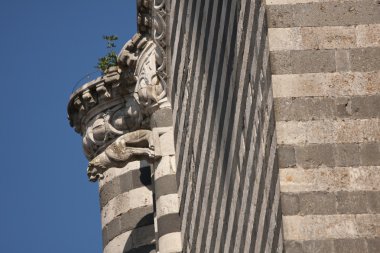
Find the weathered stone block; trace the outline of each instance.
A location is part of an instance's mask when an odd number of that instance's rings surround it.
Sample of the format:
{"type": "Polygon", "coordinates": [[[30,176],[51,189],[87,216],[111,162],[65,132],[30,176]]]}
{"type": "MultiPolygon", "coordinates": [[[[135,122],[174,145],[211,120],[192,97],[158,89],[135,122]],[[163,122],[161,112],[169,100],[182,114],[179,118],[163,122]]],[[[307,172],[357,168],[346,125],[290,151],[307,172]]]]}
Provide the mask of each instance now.
{"type": "Polygon", "coordinates": [[[335,166],[334,154],[334,150],[333,145],[329,144],[320,144],[318,145],[312,145],[296,147],[295,150],[296,158],[296,162],[298,166],[305,168],[326,167],[324,166],[331,167],[335,166]]]}
{"type": "Polygon", "coordinates": [[[367,252],[367,249],[366,244],[364,239],[339,239],[334,241],[335,248],[335,252],[338,253],[363,253],[367,252]]]}
{"type": "Polygon", "coordinates": [[[126,192],[132,189],[133,189],[133,185],[134,185],[132,176],[132,172],[127,172],[129,173],[125,173],[119,177],[120,183],[120,191],[121,193],[126,192]]]}
{"type": "Polygon", "coordinates": [[[380,212],[380,192],[376,191],[369,191],[371,192],[367,192],[367,196],[368,206],[370,212],[373,213],[379,214],[380,212]]]}
{"type": "MultiPolygon", "coordinates": [[[[360,72],[360,71],[365,72],[379,70],[380,68],[380,47],[376,47],[378,48],[370,48],[354,49],[350,50],[351,71],[355,71],[360,72]]],[[[380,10],[380,7],[377,8],[380,10]]],[[[379,15],[380,17],[380,12],[379,15]]]]}
{"type": "Polygon", "coordinates": [[[294,50],[301,50],[302,48],[300,43],[302,38],[301,37],[300,28],[298,27],[296,28],[270,28],[268,32],[269,43],[270,51],[294,50]]]}
{"type": "Polygon", "coordinates": [[[304,252],[302,248],[302,244],[300,242],[294,241],[285,241],[284,244],[285,253],[302,253],[304,252]]]}
{"type": "Polygon", "coordinates": [[[351,108],[354,117],[357,118],[369,118],[380,117],[380,96],[378,95],[375,95],[371,96],[366,96],[364,97],[360,96],[356,96],[352,98],[352,110],[351,108]]]}
{"type": "Polygon", "coordinates": [[[302,215],[319,214],[317,215],[330,214],[335,214],[336,212],[336,202],[335,195],[332,193],[318,192],[313,192],[311,193],[303,193],[299,195],[300,207],[300,214],[302,215]]]}
{"type": "Polygon", "coordinates": [[[367,25],[360,25],[356,27],[357,45],[359,47],[380,47],[380,35],[379,37],[380,31],[380,24],[371,24],[367,25]]]}
{"type": "Polygon", "coordinates": [[[292,194],[282,193],[281,196],[281,202],[282,214],[285,215],[295,215],[299,213],[300,209],[299,202],[299,198],[298,194],[292,194]]]}
{"type": "Polygon", "coordinates": [[[291,65],[293,74],[302,73],[309,73],[330,72],[336,72],[335,58],[335,54],[334,50],[306,50],[304,51],[291,51],[291,65]]]}
{"type": "Polygon", "coordinates": [[[367,213],[368,210],[367,205],[367,200],[366,193],[364,192],[338,192],[336,196],[337,200],[337,209],[338,213],[347,214],[356,214],[367,213]]]}
{"type": "Polygon", "coordinates": [[[334,245],[333,240],[313,240],[311,241],[307,241],[303,242],[303,252],[306,253],[330,253],[334,252],[334,245]]]}
{"type": "Polygon", "coordinates": [[[133,244],[131,236],[131,231],[129,231],[118,236],[111,241],[106,245],[103,246],[105,246],[103,252],[106,253],[110,253],[121,252],[130,250],[133,246],[133,244]]]}
{"type": "Polygon", "coordinates": [[[299,121],[303,121],[319,119],[331,118],[336,116],[334,99],[330,98],[320,98],[301,97],[297,98],[276,98],[274,104],[275,106],[276,120],[281,121],[288,121],[292,120],[299,121]]]}
{"type": "MultiPolygon", "coordinates": [[[[379,237],[380,231],[379,232],[380,219],[379,215],[367,214],[348,215],[342,214],[337,215],[317,215],[295,216],[283,216],[283,222],[284,240],[314,240],[339,239],[354,238],[375,237],[379,237]]],[[[347,253],[344,251],[338,251],[341,252],[347,253]]]]}
{"type": "Polygon", "coordinates": [[[380,250],[380,238],[376,237],[378,238],[369,238],[367,239],[368,253],[378,253],[380,250]]]}
{"type": "Polygon", "coordinates": [[[380,191],[380,179],[379,166],[374,167],[363,167],[351,168],[353,167],[327,168],[309,169],[289,168],[280,170],[281,190],[283,192],[295,193],[300,192],[331,191],[329,192],[346,191],[380,191]]]}
{"type": "Polygon", "coordinates": [[[120,234],[121,229],[121,225],[119,217],[115,217],[115,219],[110,222],[107,226],[107,231],[108,241],[110,241],[114,238],[120,234]]]}
{"type": "Polygon", "coordinates": [[[116,196],[121,193],[121,190],[119,177],[117,177],[115,178],[103,186],[99,193],[100,197],[100,206],[102,207],[106,205],[109,201],[110,200],[116,196]]]}
{"type": "Polygon", "coordinates": [[[353,115],[352,106],[352,101],[350,97],[340,97],[335,99],[335,104],[337,112],[337,116],[341,118],[351,117],[353,115]]]}
{"type": "Polygon", "coordinates": [[[333,27],[329,26],[322,27],[303,27],[300,29],[302,38],[302,45],[304,49],[326,49],[347,48],[351,48],[356,46],[356,41],[355,28],[352,26],[347,27],[341,26],[337,26],[333,27]]]}
{"type": "Polygon", "coordinates": [[[335,164],[336,166],[345,167],[354,166],[358,166],[360,165],[359,146],[358,144],[346,143],[344,144],[336,144],[335,147],[335,155],[334,153],[335,159],[335,164]]]}
{"type": "Polygon", "coordinates": [[[380,23],[380,10],[377,4],[371,0],[366,0],[362,1],[348,1],[339,3],[335,2],[315,3],[298,4],[282,9],[281,13],[290,11],[291,7],[294,14],[294,26],[309,26],[313,27],[326,26],[345,26],[359,24],[369,24],[380,23]]]}
{"type": "Polygon", "coordinates": [[[336,70],[338,72],[346,72],[350,70],[351,69],[350,56],[349,51],[347,50],[336,50],[335,52],[336,70]]]}
{"type": "Polygon", "coordinates": [[[280,52],[270,53],[270,58],[272,74],[285,74],[290,73],[292,72],[290,55],[290,51],[282,51],[280,52]]]}
{"type": "Polygon", "coordinates": [[[380,144],[378,143],[364,143],[360,145],[360,155],[361,165],[367,166],[376,165],[380,165],[380,144]]]}
{"type": "Polygon", "coordinates": [[[293,97],[316,96],[336,97],[349,96],[357,96],[378,95],[380,92],[380,71],[375,72],[353,72],[331,73],[315,73],[284,75],[272,75],[274,98],[282,97],[293,97]]]}
{"type": "Polygon", "coordinates": [[[294,167],[296,165],[295,152],[294,147],[292,146],[281,145],[277,148],[279,163],[279,167],[282,168],[294,167]]]}
{"type": "Polygon", "coordinates": [[[271,5],[273,6],[268,6],[267,10],[268,22],[268,26],[271,27],[290,27],[294,26],[293,19],[293,11],[292,6],[282,5],[271,5]]]}

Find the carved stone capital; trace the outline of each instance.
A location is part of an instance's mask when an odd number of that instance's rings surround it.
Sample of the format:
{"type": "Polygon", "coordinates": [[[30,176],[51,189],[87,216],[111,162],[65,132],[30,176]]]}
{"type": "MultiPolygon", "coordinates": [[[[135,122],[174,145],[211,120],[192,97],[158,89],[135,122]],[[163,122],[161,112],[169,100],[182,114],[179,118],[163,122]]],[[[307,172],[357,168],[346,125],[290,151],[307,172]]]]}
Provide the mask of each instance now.
{"type": "Polygon", "coordinates": [[[90,162],[88,168],[88,176],[92,182],[102,177],[102,173],[109,168],[123,166],[127,163],[137,159],[151,159],[155,156],[154,147],[151,141],[151,116],[158,110],[164,108],[171,108],[167,98],[166,87],[166,68],[165,64],[166,58],[164,41],[165,33],[165,22],[161,22],[165,19],[165,1],[151,0],[138,0],[138,33],[124,45],[118,57],[118,66],[112,67],[102,76],[83,85],[71,95],[68,110],[70,125],[82,136],[84,153],[90,162]]]}

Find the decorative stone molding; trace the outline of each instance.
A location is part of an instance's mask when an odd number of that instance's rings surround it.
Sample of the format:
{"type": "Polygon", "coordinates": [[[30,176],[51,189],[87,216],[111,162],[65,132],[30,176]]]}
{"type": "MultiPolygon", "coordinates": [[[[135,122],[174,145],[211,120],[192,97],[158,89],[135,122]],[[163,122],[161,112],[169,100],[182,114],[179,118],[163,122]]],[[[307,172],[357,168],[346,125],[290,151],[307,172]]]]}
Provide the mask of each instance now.
{"type": "Polygon", "coordinates": [[[156,61],[157,73],[159,80],[163,83],[164,87],[167,87],[167,69],[166,71],[167,59],[166,48],[167,44],[166,40],[167,34],[166,32],[167,28],[167,0],[154,0],[153,15],[154,24],[153,25],[153,38],[156,45],[156,61]]]}
{"type": "Polygon", "coordinates": [[[129,41],[125,45],[119,54],[118,61],[119,66],[110,68],[105,75],[84,85],[72,94],[68,108],[70,123],[83,138],[83,148],[87,158],[91,161],[88,167],[88,175],[91,182],[103,177],[102,173],[110,167],[116,167],[123,166],[128,162],[138,159],[152,159],[154,155],[153,146],[149,136],[151,115],[160,108],[168,108],[168,104],[165,89],[157,76],[156,63],[156,45],[150,38],[138,33],[129,41]]]}
{"type": "Polygon", "coordinates": [[[137,6],[138,12],[137,19],[138,31],[141,33],[151,34],[152,22],[152,12],[153,0],[137,0],[137,6]]]}

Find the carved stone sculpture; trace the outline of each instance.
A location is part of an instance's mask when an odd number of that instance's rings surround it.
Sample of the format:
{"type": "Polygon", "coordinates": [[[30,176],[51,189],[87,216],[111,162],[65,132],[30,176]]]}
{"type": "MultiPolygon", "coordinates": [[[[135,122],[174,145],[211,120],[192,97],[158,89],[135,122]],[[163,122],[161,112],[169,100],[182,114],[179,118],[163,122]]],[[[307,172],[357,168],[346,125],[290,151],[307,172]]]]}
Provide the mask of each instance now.
{"type": "Polygon", "coordinates": [[[129,162],[136,160],[143,159],[151,159],[155,158],[154,148],[152,135],[152,131],[148,130],[138,130],[133,132],[127,133],[119,137],[102,152],[100,154],[90,161],[87,171],[88,176],[90,181],[96,182],[99,178],[103,178],[103,174],[108,168],[113,167],[123,167],[129,162]]]}
{"type": "Polygon", "coordinates": [[[88,175],[91,182],[99,179],[107,168],[122,166],[131,161],[144,158],[151,160],[154,156],[153,146],[149,136],[150,116],[162,106],[168,105],[164,87],[157,77],[155,54],[156,52],[155,43],[141,34],[136,34],[123,48],[119,56],[118,61],[120,66],[109,70],[107,74],[85,85],[73,94],[69,106],[69,112],[71,124],[83,137],[83,148],[87,158],[91,161],[88,167],[88,175]]]}
{"type": "Polygon", "coordinates": [[[68,107],[69,120],[72,127],[81,134],[84,152],[89,161],[87,172],[89,180],[93,182],[103,179],[106,173],[106,178],[100,182],[100,189],[115,187],[115,191],[100,190],[103,210],[102,214],[103,239],[106,245],[103,252],[110,253],[132,252],[137,247],[151,247],[152,245],[163,253],[181,252],[182,248],[180,228],[179,207],[175,196],[177,188],[173,187],[168,191],[159,178],[165,178],[170,186],[176,185],[175,168],[175,156],[172,123],[171,107],[167,97],[166,48],[166,29],[167,9],[168,5],[166,0],[137,0],[138,8],[138,33],[124,45],[118,57],[118,65],[107,70],[106,74],[84,85],[72,94],[68,107]],[[128,171],[128,166],[135,166],[129,162],[138,161],[146,166],[146,161],[151,164],[149,168],[153,187],[148,190],[153,192],[150,197],[144,195],[147,191],[141,184],[140,179],[133,176],[126,179],[123,175],[135,175],[137,170],[128,171]],[[139,210],[140,220],[136,221],[136,229],[142,229],[138,223],[144,223],[144,229],[152,229],[148,232],[132,234],[135,230],[127,224],[118,224],[119,219],[132,220],[138,217],[132,211],[133,207],[139,210]],[[140,235],[144,239],[155,238],[144,245],[134,245],[135,236],[140,235]],[[118,168],[125,173],[116,179],[109,180],[110,175],[118,168]],[[160,228],[160,224],[166,220],[170,216],[171,229],[160,228]],[[137,207],[137,203],[129,203],[129,198],[136,202],[140,196],[144,196],[143,206],[137,207]],[[111,194],[119,191],[118,187],[129,190],[109,199],[111,194]],[[158,210],[156,219],[152,219],[153,206],[158,210]],[[117,237],[122,234],[131,233],[126,241],[123,236],[117,237]],[[132,182],[133,188],[128,184],[128,180],[132,182]],[[108,229],[116,233],[108,233],[108,229]],[[120,183],[113,184],[113,180],[120,183]],[[120,182],[122,176],[125,180],[120,182]]]}

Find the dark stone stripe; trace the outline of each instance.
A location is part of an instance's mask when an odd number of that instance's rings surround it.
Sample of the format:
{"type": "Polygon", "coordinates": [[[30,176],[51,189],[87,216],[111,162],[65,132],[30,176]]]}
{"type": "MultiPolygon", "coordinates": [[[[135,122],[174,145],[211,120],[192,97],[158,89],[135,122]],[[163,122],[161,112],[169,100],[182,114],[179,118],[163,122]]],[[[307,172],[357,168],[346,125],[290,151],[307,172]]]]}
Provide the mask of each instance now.
{"type": "Polygon", "coordinates": [[[126,251],[122,252],[125,253],[156,253],[156,248],[155,244],[149,244],[151,245],[146,245],[126,251]]]}
{"type": "Polygon", "coordinates": [[[143,167],[136,170],[128,171],[128,172],[116,177],[109,182],[104,185],[100,190],[100,203],[101,209],[112,199],[121,194],[129,191],[133,189],[151,185],[151,174],[150,167],[143,167]]]}
{"type": "Polygon", "coordinates": [[[336,72],[335,50],[298,50],[296,51],[278,51],[270,53],[272,74],[300,74],[305,73],[336,72]]]}
{"type": "Polygon", "coordinates": [[[177,190],[176,175],[174,174],[170,175],[168,175],[158,178],[160,179],[155,180],[155,193],[156,199],[159,199],[161,196],[170,194],[177,193],[177,190]]]}
{"type": "MultiPolygon", "coordinates": [[[[351,250],[335,251],[334,246],[334,241],[336,240],[308,240],[306,241],[301,241],[303,242],[295,241],[285,241],[284,246],[284,251],[287,252],[304,252],[308,253],[315,252],[352,252],[351,250]]],[[[354,252],[367,252],[367,250],[363,250],[355,251],[354,249],[354,252]]]]}
{"type": "MultiPolygon", "coordinates": [[[[272,73],[275,74],[292,74],[315,73],[329,73],[336,72],[336,64],[335,49],[328,49],[324,50],[302,50],[280,51],[270,52],[272,73]]],[[[344,50],[347,52],[350,62],[347,71],[359,72],[364,71],[376,71],[380,69],[380,64],[377,63],[380,61],[380,48],[373,48],[369,47],[367,48],[357,48],[344,50]]]]}
{"type": "Polygon", "coordinates": [[[175,232],[181,232],[181,226],[180,217],[179,215],[175,213],[176,214],[172,213],[174,214],[169,214],[162,216],[157,219],[158,229],[158,233],[159,237],[160,237],[167,234],[175,232]]]}
{"type": "Polygon", "coordinates": [[[102,231],[103,239],[103,243],[104,247],[112,240],[116,237],[128,231],[130,231],[136,228],[150,225],[154,224],[153,206],[148,206],[144,207],[138,208],[132,210],[119,216],[118,216],[105,226],[102,231]]]}
{"type": "Polygon", "coordinates": [[[352,192],[342,191],[340,192],[314,192],[292,193],[282,193],[281,198],[283,214],[287,216],[292,215],[323,215],[346,214],[360,214],[373,213],[377,214],[380,213],[380,191],[356,191],[352,192]]]}
{"type": "Polygon", "coordinates": [[[363,24],[371,24],[380,23],[380,9],[376,1],[370,0],[365,0],[361,1],[347,1],[339,3],[335,2],[315,3],[309,3],[278,5],[267,5],[269,16],[269,27],[299,27],[308,26],[312,27],[331,26],[345,26],[363,24]],[[349,10],[355,10],[353,11],[347,11],[349,10]]]}
{"type": "Polygon", "coordinates": [[[347,167],[370,166],[376,166],[380,164],[380,144],[375,142],[361,143],[322,144],[312,144],[301,146],[278,145],[279,163],[280,168],[286,168],[299,167],[307,169],[319,167],[323,165],[331,168],[336,167],[347,167]]]}
{"type": "Polygon", "coordinates": [[[380,95],[373,95],[371,96],[355,96],[335,98],[323,97],[308,97],[286,98],[275,98],[274,104],[275,106],[276,120],[281,121],[305,121],[327,119],[343,118],[352,119],[363,119],[376,118],[380,117],[380,95]]]}

